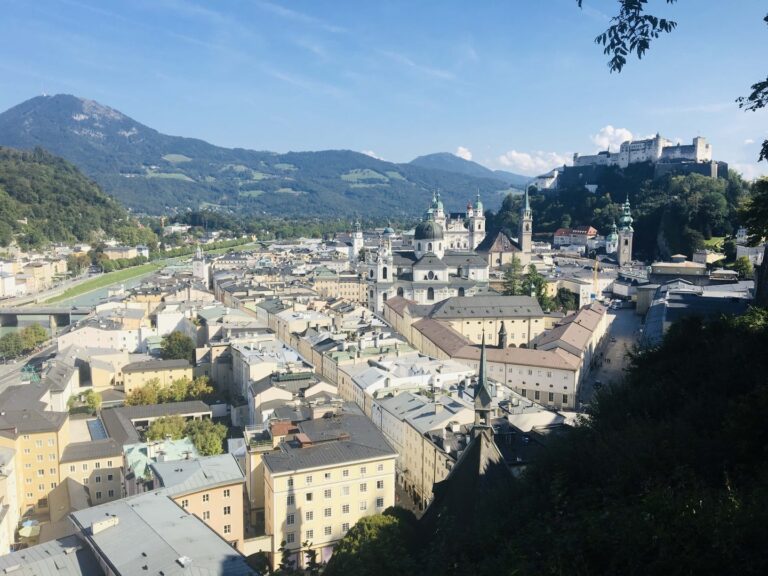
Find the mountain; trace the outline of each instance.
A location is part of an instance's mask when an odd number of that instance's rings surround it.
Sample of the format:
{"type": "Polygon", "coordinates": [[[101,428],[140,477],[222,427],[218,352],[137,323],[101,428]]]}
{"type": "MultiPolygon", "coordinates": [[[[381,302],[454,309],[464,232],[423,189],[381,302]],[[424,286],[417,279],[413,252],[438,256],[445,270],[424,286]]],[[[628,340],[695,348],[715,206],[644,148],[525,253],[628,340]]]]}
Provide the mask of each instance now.
{"type": "Polygon", "coordinates": [[[434,190],[439,188],[448,210],[459,210],[479,190],[487,207],[497,208],[511,187],[490,172],[477,175],[435,169],[414,164],[395,164],[347,150],[279,153],[218,147],[201,140],[162,134],[109,107],[70,95],[56,95],[32,98],[0,114],[0,145],[26,149],[41,147],[70,161],[95,180],[103,190],[136,212],[156,213],[193,208],[214,208],[241,214],[265,214],[283,216],[351,216],[356,214],[374,218],[394,218],[411,217],[424,213],[434,190]]]}
{"type": "Polygon", "coordinates": [[[487,178],[496,179],[516,188],[521,188],[533,179],[530,177],[501,170],[491,170],[475,162],[464,159],[450,153],[444,152],[426,155],[418,157],[411,161],[411,165],[450,172],[480,178],[487,178]]]}
{"type": "Polygon", "coordinates": [[[75,166],[39,148],[29,152],[0,147],[0,246],[7,246],[15,236],[21,246],[38,245],[50,241],[88,240],[92,232],[102,231],[113,233],[128,214],[120,205],[101,191],[96,184],[84,176],[75,166]]]}

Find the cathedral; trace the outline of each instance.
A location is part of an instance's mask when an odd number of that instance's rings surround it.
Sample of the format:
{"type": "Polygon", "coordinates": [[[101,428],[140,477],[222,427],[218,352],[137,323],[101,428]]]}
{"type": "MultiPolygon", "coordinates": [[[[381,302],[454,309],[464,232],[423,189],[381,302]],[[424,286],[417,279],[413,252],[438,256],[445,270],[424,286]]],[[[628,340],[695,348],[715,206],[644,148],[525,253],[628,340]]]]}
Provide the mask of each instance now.
{"type": "MultiPolygon", "coordinates": [[[[479,249],[486,238],[486,221],[479,193],[474,206],[469,202],[466,213],[446,213],[439,193],[433,195],[432,201],[421,222],[415,227],[412,240],[397,249],[393,249],[391,229],[387,229],[380,238],[378,250],[367,258],[363,267],[366,276],[369,308],[380,313],[384,303],[388,298],[400,296],[421,304],[435,303],[454,296],[469,296],[488,290],[490,254],[479,249]]],[[[520,245],[511,247],[521,254],[530,255],[532,218],[526,195],[526,200],[522,215],[520,245]]]]}

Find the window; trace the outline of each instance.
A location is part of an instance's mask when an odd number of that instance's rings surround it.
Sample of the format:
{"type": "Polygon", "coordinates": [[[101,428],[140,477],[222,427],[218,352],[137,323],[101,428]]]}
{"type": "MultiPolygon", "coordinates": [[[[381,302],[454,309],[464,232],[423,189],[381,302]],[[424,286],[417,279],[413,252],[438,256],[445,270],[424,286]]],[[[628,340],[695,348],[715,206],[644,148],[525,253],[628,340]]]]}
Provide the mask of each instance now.
{"type": "Polygon", "coordinates": [[[43,446],[43,441],[41,440],[36,440],[35,443],[35,447],[38,448],[42,448],[43,446]]]}
{"type": "Polygon", "coordinates": [[[313,479],[311,475],[307,475],[305,480],[306,482],[306,484],[312,484],[312,481],[313,479]]]}
{"type": "Polygon", "coordinates": [[[28,492],[27,494],[26,492],[26,497],[29,499],[33,498],[34,494],[30,492],[28,492]]]}
{"type": "Polygon", "coordinates": [[[307,530],[306,529],[305,536],[306,536],[306,540],[312,540],[313,538],[313,530],[311,529],[307,530]]]}
{"type": "Polygon", "coordinates": [[[183,509],[187,509],[189,504],[188,500],[186,499],[185,499],[181,501],[181,506],[183,509]]]}
{"type": "Polygon", "coordinates": [[[231,525],[224,525],[223,530],[224,533],[227,534],[231,533],[231,525]]]}
{"type": "Polygon", "coordinates": [[[87,471],[88,469],[88,465],[87,463],[83,463],[82,465],[82,469],[83,471],[87,471]]]}
{"type": "Polygon", "coordinates": [[[537,390],[535,390],[534,393],[534,398],[535,400],[539,400],[540,398],[540,392],[537,390]]]}
{"type": "Polygon", "coordinates": [[[434,300],[435,296],[434,295],[434,289],[431,287],[429,287],[427,291],[427,300],[431,301],[434,300]]]}
{"type": "Polygon", "coordinates": [[[332,530],[331,526],[325,526],[324,529],[324,535],[327,536],[331,536],[332,532],[332,530]]]}
{"type": "Polygon", "coordinates": [[[57,485],[57,483],[56,482],[52,482],[51,484],[50,482],[50,487],[51,489],[55,489],[57,485]]]}
{"type": "Polygon", "coordinates": [[[325,489],[324,492],[324,498],[328,499],[332,497],[332,490],[330,489],[325,489]]]}
{"type": "Polygon", "coordinates": [[[289,506],[293,506],[295,503],[295,499],[294,495],[288,495],[287,498],[287,505],[289,506]]]}
{"type": "Polygon", "coordinates": [[[382,497],[377,497],[376,500],[376,507],[379,509],[384,507],[384,498],[382,497]]]}
{"type": "Polygon", "coordinates": [[[109,490],[108,491],[108,496],[110,497],[114,497],[114,491],[115,490],[111,489],[109,490]]]}
{"type": "Polygon", "coordinates": [[[89,481],[89,479],[88,477],[84,477],[82,483],[85,485],[87,485],[89,481]]]}
{"type": "Polygon", "coordinates": [[[568,396],[567,394],[563,394],[562,397],[562,402],[563,404],[567,404],[568,402],[568,396]]]}
{"type": "Polygon", "coordinates": [[[96,494],[96,499],[99,500],[102,498],[102,493],[101,491],[97,491],[96,494]]]}
{"type": "Polygon", "coordinates": [[[324,517],[331,517],[332,513],[332,509],[330,508],[325,508],[324,511],[324,517]]]}
{"type": "Polygon", "coordinates": [[[37,471],[37,475],[40,476],[44,476],[45,474],[45,473],[44,469],[38,469],[37,471]]]}
{"type": "Polygon", "coordinates": [[[36,456],[36,460],[39,462],[42,462],[44,458],[45,457],[41,454],[36,456]]]}
{"type": "Polygon", "coordinates": [[[342,472],[342,476],[344,477],[348,477],[349,475],[349,471],[348,469],[344,469],[342,472]]]}
{"type": "Polygon", "coordinates": [[[313,499],[313,493],[309,492],[307,493],[306,494],[306,501],[312,501],[313,499]]]}
{"type": "Polygon", "coordinates": [[[553,402],[554,400],[554,394],[553,392],[549,392],[548,395],[548,400],[549,402],[553,402]]]}
{"type": "Polygon", "coordinates": [[[364,476],[366,474],[367,470],[368,469],[364,466],[360,468],[360,472],[361,476],[364,476]]]}
{"type": "Polygon", "coordinates": [[[30,484],[32,483],[32,479],[30,478],[26,478],[25,481],[25,483],[30,484]]]}
{"type": "Polygon", "coordinates": [[[55,444],[55,443],[54,439],[48,439],[47,444],[48,442],[48,446],[54,446],[55,444]]]}
{"type": "Polygon", "coordinates": [[[361,501],[359,505],[359,510],[362,511],[366,511],[367,509],[367,501],[361,501]]]}
{"type": "Polygon", "coordinates": [[[291,513],[287,515],[286,524],[289,525],[294,525],[295,521],[295,514],[291,513]]]}
{"type": "Polygon", "coordinates": [[[97,483],[101,483],[101,477],[102,476],[98,475],[96,476],[95,477],[95,482],[97,483]]]}
{"type": "Polygon", "coordinates": [[[361,483],[359,487],[361,493],[363,493],[367,492],[367,483],[361,483]]]}
{"type": "Polygon", "coordinates": [[[38,490],[40,491],[44,491],[45,489],[45,485],[43,484],[38,484],[38,490]]]}
{"type": "Polygon", "coordinates": [[[342,495],[344,496],[348,496],[350,493],[350,488],[349,486],[346,486],[342,487],[342,495]]]}
{"type": "Polygon", "coordinates": [[[326,480],[330,480],[331,478],[331,474],[330,472],[326,472],[324,475],[324,479],[326,480]]]}
{"type": "Polygon", "coordinates": [[[107,480],[110,481],[114,480],[113,479],[113,474],[108,474],[107,476],[107,480]]]}
{"type": "Polygon", "coordinates": [[[56,454],[54,453],[50,453],[49,456],[49,460],[51,461],[55,461],[56,459],[56,454]]]}
{"type": "Polygon", "coordinates": [[[349,531],[349,523],[343,523],[342,526],[342,532],[345,533],[349,531]]]}
{"type": "Polygon", "coordinates": [[[96,462],[94,467],[97,469],[100,469],[101,467],[100,462],[96,462]]]}
{"type": "Polygon", "coordinates": [[[527,398],[526,397],[527,392],[526,389],[522,389],[520,392],[520,393],[523,398],[527,398]]]}
{"type": "Polygon", "coordinates": [[[350,505],[348,504],[344,504],[342,507],[342,513],[344,514],[348,514],[350,511],[350,505]]]}
{"type": "Polygon", "coordinates": [[[29,448],[25,448],[24,450],[24,454],[29,454],[31,453],[31,449],[29,448]]]}
{"type": "Polygon", "coordinates": [[[24,466],[25,469],[30,469],[32,468],[32,464],[30,463],[25,463],[24,466]]]}
{"type": "Polygon", "coordinates": [[[377,466],[377,472],[383,472],[384,468],[384,467],[383,463],[379,463],[377,466]]]}
{"type": "Polygon", "coordinates": [[[108,460],[107,462],[107,466],[110,467],[114,466],[113,465],[112,460],[108,460]]]}
{"type": "Polygon", "coordinates": [[[229,506],[225,506],[223,509],[223,514],[226,515],[230,515],[231,513],[231,507],[229,506]]]}
{"type": "Polygon", "coordinates": [[[38,502],[37,506],[40,508],[47,508],[48,506],[48,499],[46,498],[42,498],[38,500],[38,502]]]}
{"type": "Polygon", "coordinates": [[[384,488],[384,481],[382,480],[378,480],[376,484],[377,489],[381,490],[382,489],[384,488]]]}
{"type": "Polygon", "coordinates": [[[287,482],[287,486],[290,488],[294,486],[294,479],[292,478],[288,478],[287,482]]]}
{"type": "Polygon", "coordinates": [[[49,474],[52,475],[56,475],[56,468],[50,468],[49,470],[49,474]]]}
{"type": "Polygon", "coordinates": [[[286,534],[286,543],[290,544],[295,542],[295,535],[293,532],[286,534]]]}
{"type": "Polygon", "coordinates": [[[223,495],[225,498],[229,498],[230,496],[230,489],[226,489],[223,491],[223,495]]]}
{"type": "Polygon", "coordinates": [[[313,520],[313,511],[308,511],[306,512],[305,513],[305,519],[306,521],[310,521],[313,520]]]}
{"type": "Polygon", "coordinates": [[[210,511],[204,511],[203,514],[203,520],[209,520],[210,518],[210,511]]]}
{"type": "Polygon", "coordinates": [[[202,499],[203,502],[208,502],[209,500],[209,494],[203,494],[202,499]]]}

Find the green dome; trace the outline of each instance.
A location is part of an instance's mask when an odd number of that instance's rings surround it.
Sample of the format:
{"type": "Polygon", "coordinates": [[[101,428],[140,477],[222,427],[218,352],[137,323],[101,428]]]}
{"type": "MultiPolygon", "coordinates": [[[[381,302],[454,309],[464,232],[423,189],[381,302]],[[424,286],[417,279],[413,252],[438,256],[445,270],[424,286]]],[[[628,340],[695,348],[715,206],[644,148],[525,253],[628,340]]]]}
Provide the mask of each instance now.
{"type": "Polygon", "coordinates": [[[443,240],[443,232],[442,227],[433,220],[426,220],[418,224],[415,229],[414,238],[416,240],[443,240]]]}

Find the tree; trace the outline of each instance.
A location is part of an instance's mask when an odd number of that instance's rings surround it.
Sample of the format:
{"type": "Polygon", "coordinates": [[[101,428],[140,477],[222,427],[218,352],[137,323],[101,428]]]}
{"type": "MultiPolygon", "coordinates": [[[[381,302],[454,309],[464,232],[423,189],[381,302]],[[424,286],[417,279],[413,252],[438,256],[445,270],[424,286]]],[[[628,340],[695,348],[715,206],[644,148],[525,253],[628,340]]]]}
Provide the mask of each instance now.
{"type": "Polygon", "coordinates": [[[209,398],[213,395],[214,391],[207,376],[199,376],[190,383],[188,387],[186,400],[203,400],[209,398]]]}
{"type": "Polygon", "coordinates": [[[186,422],[183,417],[176,415],[172,415],[159,418],[153,421],[149,426],[146,433],[146,441],[156,441],[168,438],[175,440],[182,439],[185,435],[186,422]]]}
{"type": "Polygon", "coordinates": [[[95,414],[101,408],[102,400],[101,394],[90,389],[84,394],[84,402],[91,412],[95,414]]]}
{"type": "Polygon", "coordinates": [[[6,359],[12,359],[22,355],[24,348],[24,344],[22,338],[18,332],[11,332],[0,337],[0,355],[6,359]]]}
{"type": "Polygon", "coordinates": [[[731,262],[735,261],[737,252],[737,246],[735,241],[731,237],[723,242],[722,250],[724,255],[727,262],[731,262]]]}
{"type": "Polygon", "coordinates": [[[578,295],[565,288],[559,288],[555,300],[555,302],[558,308],[565,311],[573,311],[579,309],[579,300],[578,295]]]}
{"type": "Polygon", "coordinates": [[[737,258],[733,265],[733,269],[739,273],[739,278],[745,279],[751,278],[753,274],[753,268],[752,264],[750,260],[747,256],[742,256],[737,258]]]}
{"type": "Polygon", "coordinates": [[[87,254],[83,253],[79,253],[77,254],[70,254],[67,258],[67,268],[70,274],[74,276],[79,276],[91,263],[91,261],[87,254]]]}
{"type": "Polygon", "coordinates": [[[317,550],[312,548],[312,542],[308,541],[304,541],[301,546],[304,550],[305,560],[305,572],[306,576],[319,576],[322,566],[322,565],[317,559],[317,550]]]}
{"type": "Polygon", "coordinates": [[[191,439],[200,454],[207,456],[219,454],[223,453],[223,443],[227,433],[227,428],[222,424],[215,423],[210,419],[204,419],[200,420],[192,420],[187,423],[185,430],[185,435],[191,439]]]}
{"type": "Polygon", "coordinates": [[[394,574],[411,574],[416,572],[418,565],[414,560],[412,547],[415,543],[415,518],[409,512],[404,515],[388,509],[384,513],[361,518],[347,533],[337,545],[331,558],[324,572],[325,576],[353,575],[362,576],[388,576],[394,574]]]}
{"type": "Polygon", "coordinates": [[[546,310],[551,308],[553,304],[552,300],[547,293],[547,281],[536,269],[535,265],[532,264],[528,266],[528,271],[524,277],[522,283],[522,294],[526,295],[530,295],[536,298],[542,308],[546,310]]]}
{"type": "Polygon", "coordinates": [[[160,403],[164,395],[159,383],[159,379],[153,378],[146,382],[143,387],[134,389],[127,395],[125,401],[128,406],[148,405],[152,405],[160,403]]]}
{"type": "MultiPolygon", "coordinates": [[[[763,241],[768,235],[768,178],[762,178],[753,184],[750,195],[739,214],[742,222],[749,232],[749,240],[751,245],[756,245],[763,241]]],[[[755,298],[756,303],[762,306],[768,306],[768,242],[764,249],[763,263],[758,274],[755,298]]]]}
{"type": "Polygon", "coordinates": [[[194,362],[195,344],[190,337],[178,331],[174,331],[162,338],[161,347],[161,355],[163,359],[186,359],[192,363],[194,362]]]}
{"type": "Polygon", "coordinates": [[[45,329],[37,323],[35,323],[21,330],[21,337],[23,344],[23,348],[25,352],[33,350],[40,344],[48,340],[49,336],[45,329]]]}
{"type": "Polygon", "coordinates": [[[504,274],[504,295],[520,295],[524,294],[522,286],[523,282],[522,273],[522,265],[518,257],[513,254],[511,262],[506,266],[504,274]]]}

